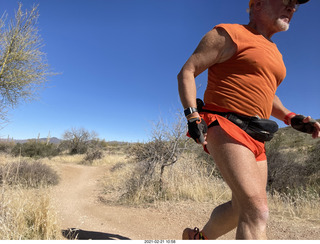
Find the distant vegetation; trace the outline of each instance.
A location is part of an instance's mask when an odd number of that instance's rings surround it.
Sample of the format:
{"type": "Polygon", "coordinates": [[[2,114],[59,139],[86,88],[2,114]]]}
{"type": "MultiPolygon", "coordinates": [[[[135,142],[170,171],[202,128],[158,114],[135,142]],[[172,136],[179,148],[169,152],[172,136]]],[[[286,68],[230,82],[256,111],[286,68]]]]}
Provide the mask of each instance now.
{"type": "Polygon", "coordinates": [[[19,143],[15,144],[11,151],[12,155],[17,157],[18,156],[28,157],[37,158],[49,157],[56,156],[61,152],[61,150],[58,145],[51,143],[37,142],[39,141],[34,140],[30,140],[23,144],[19,143]]]}
{"type": "MultiPolygon", "coordinates": [[[[174,125],[167,126],[162,123],[156,124],[153,130],[152,137],[150,141],[146,143],[126,143],[108,142],[99,139],[95,132],[89,132],[83,128],[79,129],[72,128],[64,133],[64,139],[57,143],[50,143],[49,140],[29,140],[24,143],[16,143],[11,140],[4,140],[0,141],[0,152],[13,155],[15,157],[28,157],[36,159],[54,157],[60,155],[71,155],[80,154],[84,155],[81,163],[86,164],[92,164],[96,160],[102,159],[105,154],[111,154],[119,152],[125,152],[131,159],[135,161],[136,168],[133,173],[133,178],[128,180],[131,182],[130,191],[126,195],[136,195],[136,191],[143,189],[148,186],[153,185],[157,198],[160,196],[165,196],[166,185],[165,172],[170,171],[171,166],[182,160],[182,158],[187,157],[198,162],[204,168],[210,176],[221,178],[219,173],[211,157],[202,151],[200,147],[184,136],[185,132],[184,122],[178,121],[174,125]]],[[[320,140],[313,140],[310,135],[298,132],[289,127],[279,129],[272,141],[266,143],[267,154],[269,166],[269,172],[268,189],[271,194],[275,192],[289,194],[308,192],[312,192],[320,197],[320,140]]]]}
{"type": "MultiPolygon", "coordinates": [[[[4,210],[0,212],[0,218],[3,228],[0,227],[0,239],[52,239],[59,238],[58,228],[55,223],[55,214],[49,209],[50,203],[46,191],[41,190],[59,183],[59,177],[51,166],[57,163],[76,163],[90,165],[109,165],[110,174],[106,180],[101,181],[103,189],[100,199],[104,203],[122,204],[140,206],[167,201],[174,202],[185,201],[210,202],[216,205],[229,200],[232,194],[222,179],[211,157],[202,151],[202,147],[185,137],[185,121],[179,120],[172,125],[166,125],[160,122],[154,126],[150,141],[143,143],[131,143],[109,142],[99,139],[96,133],[81,129],[70,129],[64,139],[56,143],[51,143],[49,139],[45,140],[35,139],[23,143],[10,140],[0,140],[0,183],[2,190],[0,197],[0,204],[4,210]],[[36,198],[38,206],[29,207],[30,196],[36,198]],[[11,220],[16,217],[20,222],[11,220]],[[22,230],[19,234],[17,228],[22,230]]],[[[287,127],[279,130],[272,141],[266,144],[267,154],[269,165],[269,174],[268,187],[270,209],[291,217],[298,217],[315,221],[320,219],[320,140],[313,140],[310,135],[297,132],[291,128],[287,127]]]]}
{"type": "Polygon", "coordinates": [[[16,157],[20,156],[24,157],[28,157],[36,159],[49,157],[53,157],[58,155],[67,154],[73,155],[78,154],[86,154],[85,160],[92,163],[93,160],[98,159],[102,157],[102,151],[109,145],[104,140],[100,140],[97,136],[97,133],[93,131],[91,132],[83,128],[72,128],[65,131],[63,135],[63,140],[59,140],[56,138],[51,142],[50,138],[45,139],[43,138],[33,139],[16,142],[10,139],[0,141],[0,152],[11,154],[16,157]]]}

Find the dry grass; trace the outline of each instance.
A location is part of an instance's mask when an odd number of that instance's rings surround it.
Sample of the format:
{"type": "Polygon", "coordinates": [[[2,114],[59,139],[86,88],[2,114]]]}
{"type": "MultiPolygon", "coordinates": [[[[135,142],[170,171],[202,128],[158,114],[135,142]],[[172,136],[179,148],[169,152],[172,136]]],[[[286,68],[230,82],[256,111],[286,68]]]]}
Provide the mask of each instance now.
{"type": "Polygon", "coordinates": [[[122,153],[114,154],[110,154],[105,152],[102,158],[101,159],[97,159],[93,161],[92,165],[97,166],[101,165],[112,166],[123,163],[127,163],[129,159],[129,158],[126,154],[122,153]]]}
{"type": "Polygon", "coordinates": [[[79,164],[90,165],[94,166],[105,165],[107,166],[116,164],[120,162],[127,162],[129,157],[125,154],[120,152],[116,154],[114,153],[111,154],[107,152],[103,152],[103,155],[101,159],[96,159],[90,162],[86,163],[85,160],[86,155],[84,154],[77,154],[73,155],[65,154],[57,156],[50,158],[44,158],[40,161],[53,166],[59,164],[79,164]]]}
{"type": "Polygon", "coordinates": [[[10,158],[12,157],[8,154],[4,153],[0,153],[0,164],[2,164],[6,163],[9,159],[10,158]]]}
{"type": "Polygon", "coordinates": [[[22,160],[30,162],[33,161],[31,158],[25,157],[14,157],[9,154],[4,153],[0,153],[0,165],[3,165],[8,164],[14,161],[22,161],[22,160]]]}
{"type": "Polygon", "coordinates": [[[2,186],[0,204],[1,204],[0,221],[0,239],[5,240],[44,240],[57,239],[61,238],[59,229],[57,224],[56,213],[51,209],[50,202],[50,198],[47,189],[33,189],[9,188],[6,186],[2,186]]]}
{"type": "Polygon", "coordinates": [[[273,196],[269,196],[269,207],[271,212],[275,214],[280,215],[285,218],[294,219],[298,218],[314,222],[320,224],[320,200],[318,195],[306,192],[300,195],[297,194],[293,196],[277,193],[273,194],[273,196]]]}
{"type": "Polygon", "coordinates": [[[102,191],[103,197],[101,198],[104,202],[113,203],[118,202],[121,197],[126,191],[126,181],[130,178],[132,173],[134,169],[134,164],[130,161],[129,157],[123,154],[121,155],[111,154],[106,156],[102,159],[93,163],[99,165],[107,165],[109,169],[109,172],[106,172],[106,176],[104,178],[101,182],[102,191]]]}
{"type": "MultiPolygon", "coordinates": [[[[185,154],[173,165],[165,168],[163,179],[163,188],[161,194],[157,193],[159,178],[155,177],[151,180],[151,184],[143,186],[139,185],[141,178],[141,164],[132,160],[125,152],[110,153],[104,152],[103,158],[95,160],[89,165],[102,166],[107,166],[108,170],[104,179],[101,183],[103,190],[102,200],[108,203],[142,206],[153,204],[159,206],[164,202],[174,203],[191,201],[201,203],[209,203],[215,206],[231,199],[231,192],[223,180],[213,174],[213,169],[192,154],[185,154]]],[[[17,187],[10,187],[2,184],[0,199],[0,239],[61,239],[60,231],[57,225],[56,213],[51,208],[48,189],[24,189],[17,187]]],[[[269,205],[271,213],[286,218],[299,218],[320,223],[320,206],[319,195],[305,192],[301,194],[292,196],[278,193],[269,196],[269,205]]],[[[59,164],[83,164],[85,155],[60,155],[50,159],[46,158],[40,160],[44,163],[53,167],[59,164]]],[[[0,154],[0,164],[18,159],[5,154],[0,154]]]]}
{"type": "Polygon", "coordinates": [[[158,201],[171,201],[175,202],[188,200],[192,200],[198,202],[211,202],[220,203],[229,200],[231,196],[230,190],[222,180],[214,177],[208,173],[206,168],[194,163],[195,161],[190,155],[186,155],[173,165],[167,168],[164,173],[164,188],[160,198],[155,191],[155,188],[157,184],[157,179],[152,180],[150,184],[140,185],[139,164],[131,161],[127,159],[127,161],[120,161],[116,164],[111,165],[110,170],[103,183],[104,191],[108,200],[112,196],[113,201],[120,203],[138,205],[144,203],[155,203],[158,201]]]}
{"type": "Polygon", "coordinates": [[[5,165],[0,166],[0,183],[10,185],[10,186],[17,185],[24,188],[36,188],[44,186],[45,187],[51,185],[56,185],[59,181],[59,177],[55,171],[49,166],[41,162],[37,161],[33,161],[29,162],[24,160],[17,160],[19,161],[14,161],[5,165]]]}
{"type": "MultiPolygon", "coordinates": [[[[46,185],[39,186],[36,188],[28,188],[24,185],[18,184],[9,185],[5,182],[10,182],[10,180],[5,178],[11,174],[2,171],[2,183],[0,187],[0,239],[5,240],[41,240],[60,239],[61,237],[56,218],[56,213],[51,208],[49,192],[50,189],[46,185]]],[[[1,164],[11,165],[19,159],[6,155],[0,155],[1,164]]],[[[21,160],[27,160],[25,159],[20,159],[21,160]]]]}
{"type": "Polygon", "coordinates": [[[47,164],[53,165],[60,164],[80,164],[83,160],[85,155],[83,154],[70,155],[66,154],[67,155],[61,155],[50,158],[45,158],[41,159],[41,161],[47,164]]]}
{"type": "Polygon", "coordinates": [[[165,199],[170,200],[177,201],[192,200],[198,202],[211,202],[215,204],[230,200],[231,198],[231,192],[223,180],[212,176],[211,171],[213,170],[208,171],[208,168],[201,162],[197,162],[193,155],[187,154],[189,155],[183,155],[178,162],[171,167],[166,170],[164,174],[165,183],[165,199]]]}
{"type": "MultiPolygon", "coordinates": [[[[153,204],[158,206],[162,202],[180,202],[191,201],[201,203],[211,203],[214,207],[231,199],[231,192],[223,180],[215,176],[210,173],[207,166],[196,160],[193,155],[188,154],[183,156],[176,164],[167,168],[164,174],[164,188],[163,193],[160,198],[155,191],[155,185],[151,184],[147,186],[141,187],[138,191],[135,187],[133,194],[127,194],[134,188],[132,184],[137,184],[140,176],[136,169],[138,164],[127,159],[119,157],[105,159],[105,163],[109,164],[110,169],[102,183],[104,191],[103,200],[108,203],[119,204],[126,204],[140,206],[153,204]]],[[[283,216],[285,218],[298,218],[315,222],[320,223],[320,203],[318,194],[305,193],[298,195],[290,196],[278,193],[269,196],[269,207],[272,214],[283,216]]]]}

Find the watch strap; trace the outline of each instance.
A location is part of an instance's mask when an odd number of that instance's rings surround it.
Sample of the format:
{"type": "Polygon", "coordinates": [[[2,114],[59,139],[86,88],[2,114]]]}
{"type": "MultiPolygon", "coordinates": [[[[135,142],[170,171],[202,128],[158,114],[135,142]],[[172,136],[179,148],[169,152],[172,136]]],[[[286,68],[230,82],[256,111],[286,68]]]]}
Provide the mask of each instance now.
{"type": "Polygon", "coordinates": [[[185,116],[187,116],[195,112],[198,112],[197,108],[191,107],[189,107],[185,109],[184,112],[185,116]]]}

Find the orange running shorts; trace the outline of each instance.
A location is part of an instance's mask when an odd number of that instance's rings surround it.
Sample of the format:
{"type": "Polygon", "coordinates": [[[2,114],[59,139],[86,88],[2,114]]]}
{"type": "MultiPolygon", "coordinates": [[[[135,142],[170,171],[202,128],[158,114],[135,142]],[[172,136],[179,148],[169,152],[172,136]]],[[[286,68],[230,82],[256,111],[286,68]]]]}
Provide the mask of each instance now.
{"type": "MultiPolygon", "coordinates": [[[[265,148],[265,143],[263,142],[258,141],[254,139],[250,136],[243,130],[239,127],[227,119],[219,115],[209,113],[205,112],[201,112],[200,115],[202,119],[206,122],[208,126],[212,123],[217,120],[217,121],[222,129],[230,136],[238,142],[246,147],[252,151],[255,156],[257,162],[258,161],[263,161],[267,160],[265,148]]],[[[209,153],[206,147],[207,146],[204,146],[204,150],[208,153],[209,153]]]]}

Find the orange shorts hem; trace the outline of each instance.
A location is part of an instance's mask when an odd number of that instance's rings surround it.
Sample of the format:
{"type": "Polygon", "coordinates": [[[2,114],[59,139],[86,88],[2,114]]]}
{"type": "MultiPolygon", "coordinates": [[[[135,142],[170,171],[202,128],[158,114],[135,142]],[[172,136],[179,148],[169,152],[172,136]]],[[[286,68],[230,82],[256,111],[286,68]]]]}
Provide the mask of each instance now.
{"type": "MultiPolygon", "coordinates": [[[[255,140],[239,127],[227,119],[219,115],[204,112],[200,113],[201,118],[206,122],[208,126],[212,123],[217,120],[221,128],[230,136],[238,142],[240,143],[252,151],[256,159],[256,161],[263,161],[267,160],[267,158],[265,148],[265,144],[266,143],[255,140]]],[[[208,153],[209,153],[206,147],[204,145],[204,150],[208,153]]]]}

